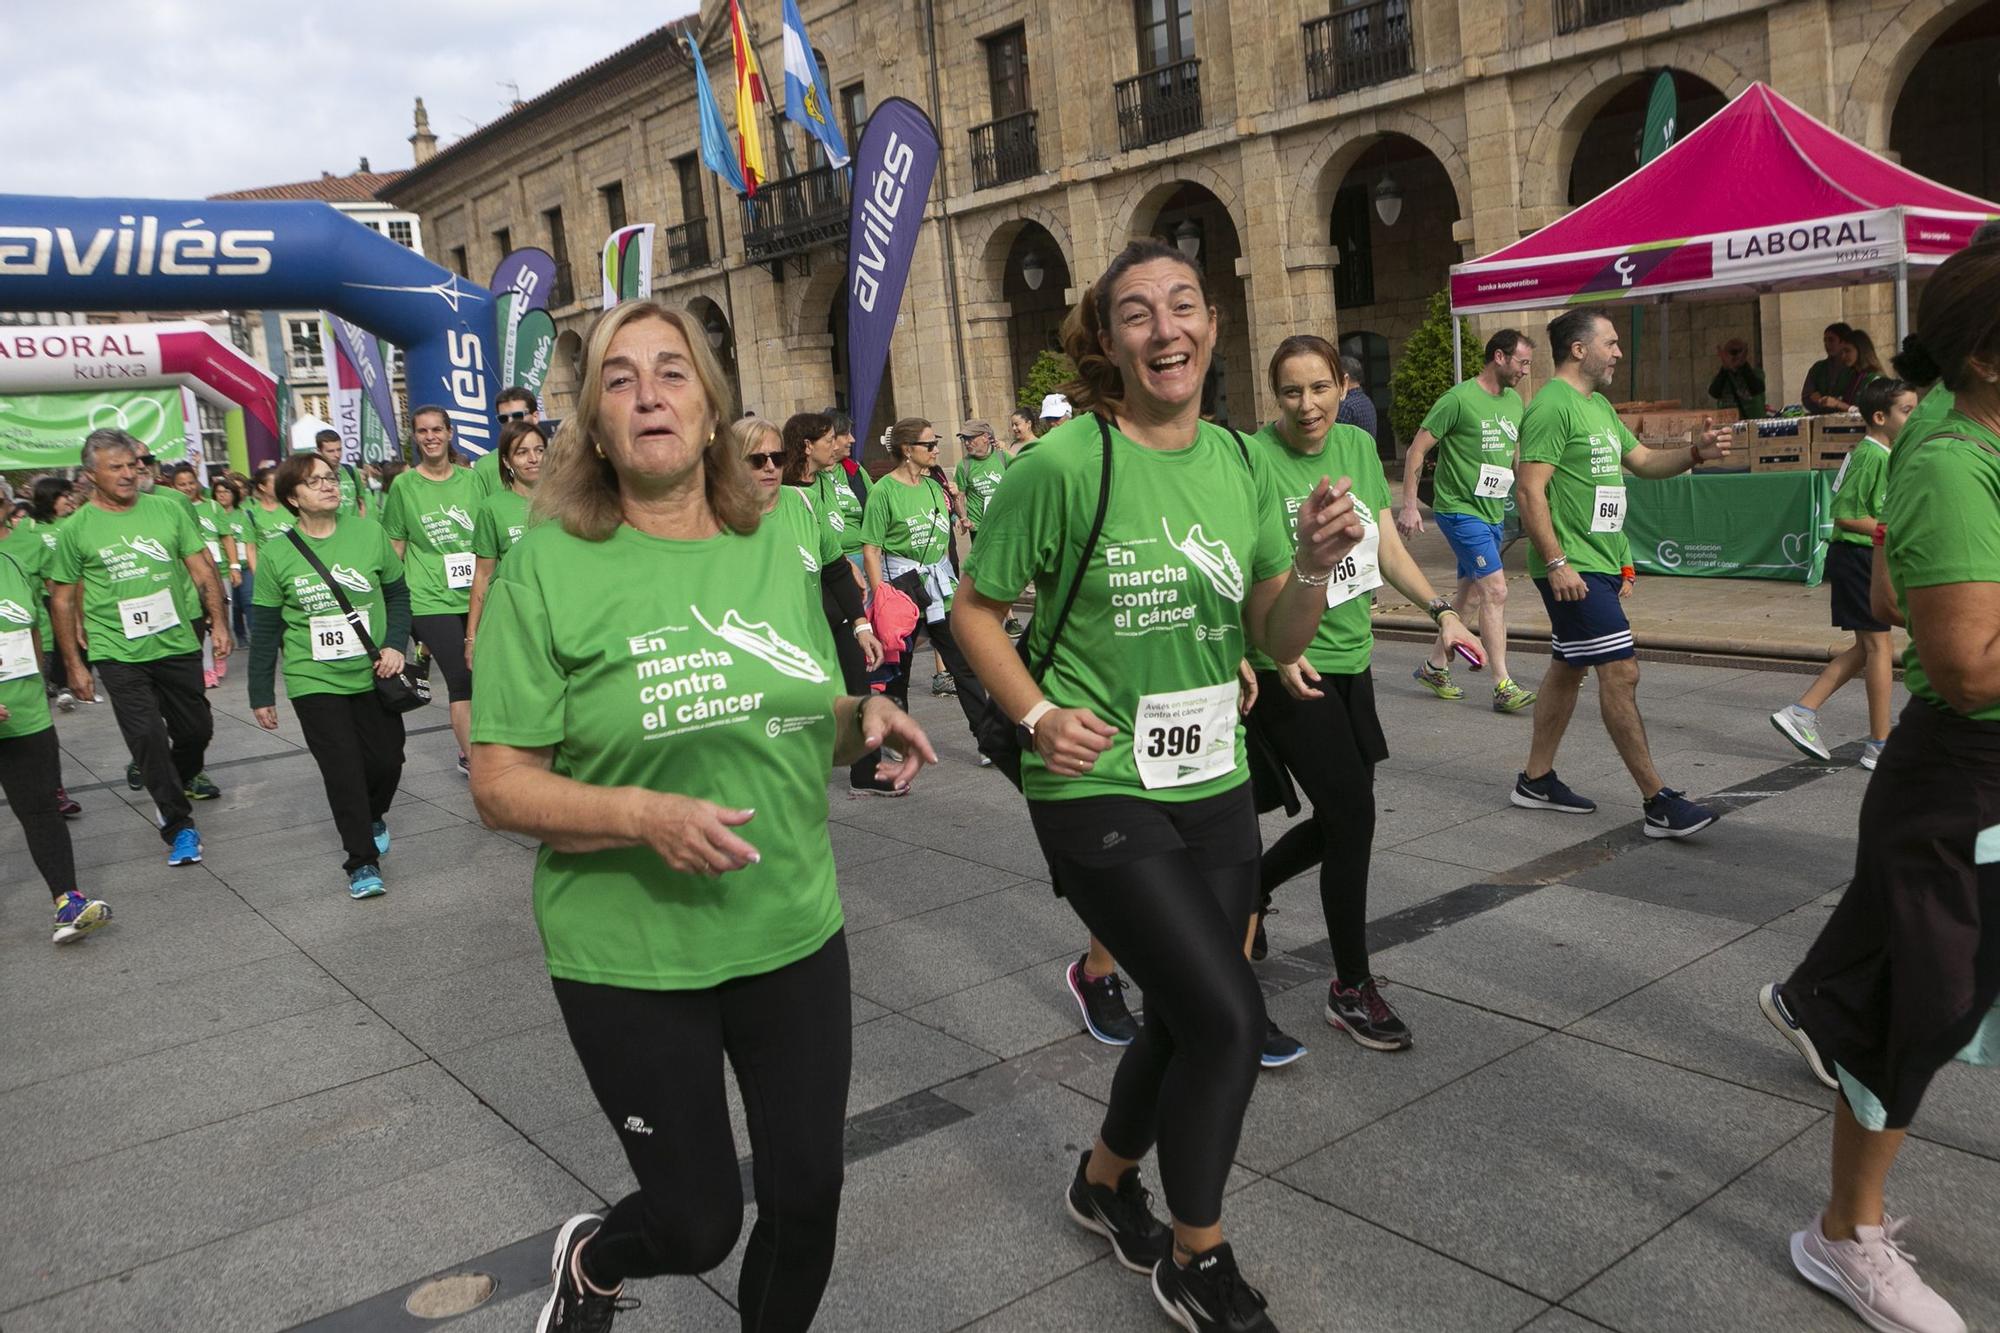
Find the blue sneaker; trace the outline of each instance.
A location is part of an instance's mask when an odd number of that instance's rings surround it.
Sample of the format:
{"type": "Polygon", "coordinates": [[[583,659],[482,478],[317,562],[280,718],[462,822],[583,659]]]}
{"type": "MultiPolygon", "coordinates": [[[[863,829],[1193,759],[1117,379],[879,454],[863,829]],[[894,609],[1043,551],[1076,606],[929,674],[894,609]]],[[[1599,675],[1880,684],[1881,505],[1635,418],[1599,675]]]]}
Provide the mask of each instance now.
{"type": "Polygon", "coordinates": [[[1663,788],[1645,803],[1645,835],[1654,838],[1683,838],[1702,830],[1714,822],[1717,816],[1714,811],[1686,799],[1683,793],[1669,788],[1663,788]]]}
{"type": "Polygon", "coordinates": [[[1530,780],[1524,772],[1517,773],[1517,783],[1510,796],[1511,804],[1522,808],[1551,810],[1563,813],[1589,814],[1597,809],[1594,802],[1573,792],[1551,771],[1540,778],[1530,780]]]}
{"type": "Polygon", "coordinates": [[[372,826],[372,836],[378,855],[387,855],[391,846],[391,835],[385,820],[375,820],[372,826]]]}
{"type": "Polygon", "coordinates": [[[74,889],[67,893],[63,903],[55,910],[53,942],[59,945],[71,942],[111,921],[112,913],[108,904],[100,900],[89,899],[74,889]]]}
{"type": "Polygon", "coordinates": [[[386,886],[379,870],[374,864],[360,866],[349,874],[350,883],[349,892],[352,899],[359,900],[381,895],[386,891],[386,886]]]}
{"type": "Polygon", "coordinates": [[[201,862],[203,858],[203,850],[198,831],[191,826],[180,831],[174,838],[167,862],[170,867],[182,866],[201,862]]]}
{"type": "Polygon", "coordinates": [[[1305,1045],[1281,1030],[1274,1020],[1268,1020],[1267,1033],[1260,1052],[1260,1064],[1263,1069],[1273,1069],[1286,1066],[1301,1058],[1306,1052],[1305,1045]]]}

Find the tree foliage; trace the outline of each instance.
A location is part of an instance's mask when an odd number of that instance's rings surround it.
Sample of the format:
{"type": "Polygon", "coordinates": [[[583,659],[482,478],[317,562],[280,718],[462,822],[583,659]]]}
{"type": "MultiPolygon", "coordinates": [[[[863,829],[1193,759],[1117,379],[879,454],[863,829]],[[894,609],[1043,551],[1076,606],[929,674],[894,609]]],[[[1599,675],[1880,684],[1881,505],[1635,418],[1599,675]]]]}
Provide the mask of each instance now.
{"type": "Polygon", "coordinates": [[[1038,411],[1044,397],[1049,394],[1062,392],[1065,385],[1072,383],[1077,377],[1075,366],[1066,355],[1051,349],[1045,349],[1038,353],[1030,368],[1026,381],[1017,392],[1017,405],[1038,411]]]}
{"type": "MultiPolygon", "coordinates": [[[[1407,440],[1413,437],[1433,403],[1455,384],[1448,292],[1440,291],[1431,298],[1426,319],[1409,336],[1391,375],[1392,417],[1398,439],[1407,440]]],[[[1480,346],[1469,321],[1459,320],[1468,371],[1475,368],[1480,346]]]]}

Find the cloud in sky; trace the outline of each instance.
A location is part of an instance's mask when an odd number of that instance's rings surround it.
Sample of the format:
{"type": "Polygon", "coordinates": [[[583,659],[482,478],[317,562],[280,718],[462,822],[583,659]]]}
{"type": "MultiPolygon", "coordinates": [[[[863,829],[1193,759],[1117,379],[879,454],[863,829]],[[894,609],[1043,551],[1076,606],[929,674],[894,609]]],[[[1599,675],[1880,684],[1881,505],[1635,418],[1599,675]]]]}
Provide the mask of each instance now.
{"type": "Polygon", "coordinates": [[[7,5],[8,78],[0,82],[0,123],[9,126],[0,191],[14,193],[185,198],[354,171],[364,155],[377,172],[409,167],[412,99],[422,95],[442,147],[506,111],[515,82],[526,100],[697,6],[697,0],[614,3],[609,0],[346,0],[337,4],[233,0],[89,0],[7,5]]]}

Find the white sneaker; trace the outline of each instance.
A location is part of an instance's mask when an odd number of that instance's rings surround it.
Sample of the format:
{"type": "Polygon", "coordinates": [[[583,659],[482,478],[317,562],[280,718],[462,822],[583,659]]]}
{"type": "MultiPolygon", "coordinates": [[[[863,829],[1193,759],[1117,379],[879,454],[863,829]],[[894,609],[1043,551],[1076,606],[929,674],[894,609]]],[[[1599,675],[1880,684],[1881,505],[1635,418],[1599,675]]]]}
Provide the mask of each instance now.
{"type": "Polygon", "coordinates": [[[1771,724],[1806,755],[1822,760],[1830,760],[1830,753],[1822,741],[1815,712],[1794,703],[1770,715],[1771,724]]]}
{"type": "Polygon", "coordinates": [[[1916,1274],[1913,1257],[1899,1243],[1898,1236],[1908,1219],[1885,1217],[1884,1227],[1857,1226],[1855,1241],[1829,1241],[1822,1232],[1823,1215],[1816,1215],[1805,1230],[1792,1234],[1790,1249],[1795,1268],[1807,1281],[1845,1302],[1871,1328],[1883,1333],[1967,1333],[1967,1325],[1954,1309],[1916,1274]]]}

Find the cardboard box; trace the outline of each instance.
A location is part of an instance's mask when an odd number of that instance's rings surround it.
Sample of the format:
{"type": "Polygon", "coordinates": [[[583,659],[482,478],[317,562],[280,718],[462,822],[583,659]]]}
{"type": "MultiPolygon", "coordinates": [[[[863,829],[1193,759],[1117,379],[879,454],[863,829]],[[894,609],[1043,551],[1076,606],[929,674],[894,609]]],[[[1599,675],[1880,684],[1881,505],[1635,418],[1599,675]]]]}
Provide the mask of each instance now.
{"type": "Polygon", "coordinates": [[[1733,435],[1732,450],[1741,449],[1747,454],[1751,472],[1803,471],[1809,469],[1812,446],[1815,435],[1814,419],[1809,417],[1786,417],[1751,421],[1733,435]]]}
{"type": "Polygon", "coordinates": [[[1737,422],[1740,418],[1740,410],[1733,408],[1714,408],[1701,410],[1680,410],[1668,412],[1649,412],[1643,415],[1641,428],[1633,432],[1642,437],[1650,435],[1684,443],[1691,443],[1707,421],[1719,426],[1737,422]]]}
{"type": "Polygon", "coordinates": [[[1813,446],[1811,452],[1811,468],[1816,469],[1839,469],[1852,448],[1866,437],[1866,428],[1859,415],[1820,417],[1815,419],[1813,446]]]}

